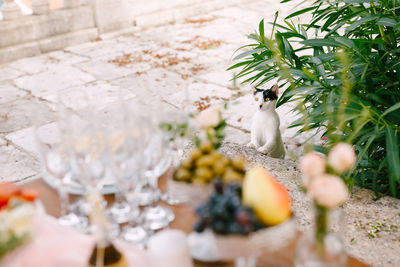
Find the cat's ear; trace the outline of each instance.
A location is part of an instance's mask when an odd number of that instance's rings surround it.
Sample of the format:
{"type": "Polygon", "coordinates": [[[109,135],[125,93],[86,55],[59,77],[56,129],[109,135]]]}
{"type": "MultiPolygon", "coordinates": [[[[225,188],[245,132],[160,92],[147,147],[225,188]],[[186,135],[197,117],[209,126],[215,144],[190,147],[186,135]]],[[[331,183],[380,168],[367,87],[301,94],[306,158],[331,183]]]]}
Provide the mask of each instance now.
{"type": "Polygon", "coordinates": [[[272,92],[273,90],[274,94],[278,96],[279,90],[279,86],[280,85],[276,84],[272,87],[272,92]]]}
{"type": "Polygon", "coordinates": [[[256,95],[257,91],[257,88],[254,86],[252,86],[252,94],[255,95],[256,95]]]}
{"type": "Polygon", "coordinates": [[[254,95],[259,92],[263,92],[264,90],[265,89],[260,89],[254,86],[252,86],[252,91],[253,95],[254,95]]]}

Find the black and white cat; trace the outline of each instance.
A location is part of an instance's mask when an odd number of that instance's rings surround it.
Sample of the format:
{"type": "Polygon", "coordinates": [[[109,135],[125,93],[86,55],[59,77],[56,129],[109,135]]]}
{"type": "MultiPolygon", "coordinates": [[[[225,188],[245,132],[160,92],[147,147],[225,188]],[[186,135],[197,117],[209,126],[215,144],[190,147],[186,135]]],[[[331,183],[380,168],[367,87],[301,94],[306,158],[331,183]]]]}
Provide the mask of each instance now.
{"type": "Polygon", "coordinates": [[[279,116],[275,110],[278,97],[278,84],[269,89],[259,89],[255,87],[253,92],[258,108],[252,119],[251,132],[251,141],[247,146],[257,149],[260,152],[274,158],[284,158],[285,152],[280,131],[279,129],[280,123],[279,116]]]}

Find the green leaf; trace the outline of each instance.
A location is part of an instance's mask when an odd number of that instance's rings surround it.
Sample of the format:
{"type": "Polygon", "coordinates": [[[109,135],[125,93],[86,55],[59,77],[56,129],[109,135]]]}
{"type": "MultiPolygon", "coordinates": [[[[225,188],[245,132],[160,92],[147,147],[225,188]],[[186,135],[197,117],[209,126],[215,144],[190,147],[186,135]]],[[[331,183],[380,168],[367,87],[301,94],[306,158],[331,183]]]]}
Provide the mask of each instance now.
{"type": "Polygon", "coordinates": [[[395,27],[397,24],[397,22],[393,19],[385,17],[386,18],[382,18],[377,21],[377,24],[383,26],[391,27],[395,27]]]}
{"type": "Polygon", "coordinates": [[[356,49],[355,44],[354,46],[354,41],[348,38],[339,36],[340,37],[332,37],[337,43],[341,44],[346,47],[356,49]]]}
{"type": "Polygon", "coordinates": [[[388,162],[389,172],[389,184],[392,195],[395,197],[397,193],[396,187],[396,183],[400,183],[400,162],[398,142],[398,137],[390,126],[386,126],[386,150],[388,162]]]}
{"type": "Polygon", "coordinates": [[[383,117],[392,112],[398,109],[400,109],[400,102],[399,102],[395,104],[389,108],[385,110],[386,111],[382,113],[381,117],[383,117]]]}
{"type": "Polygon", "coordinates": [[[325,77],[326,74],[325,69],[321,60],[317,57],[312,57],[311,60],[315,65],[316,69],[321,76],[325,77]]]}
{"type": "Polygon", "coordinates": [[[253,62],[253,60],[250,60],[246,61],[240,62],[229,67],[227,70],[231,70],[242,66],[245,65],[249,64],[249,63],[253,62]]]}
{"type": "Polygon", "coordinates": [[[308,40],[302,41],[301,43],[305,45],[320,47],[327,46],[332,46],[336,47],[339,46],[334,40],[328,39],[310,39],[308,40]]]}
{"type": "Polygon", "coordinates": [[[306,36],[303,35],[298,33],[292,32],[282,32],[284,33],[280,33],[280,35],[288,39],[291,38],[296,37],[301,39],[306,40],[306,36]]]}
{"type": "Polygon", "coordinates": [[[343,2],[347,4],[363,3],[369,3],[374,2],[376,1],[366,0],[344,0],[343,2]]]}
{"type": "Polygon", "coordinates": [[[360,19],[351,24],[350,26],[346,28],[346,33],[347,33],[353,30],[370,21],[377,20],[375,19],[379,18],[379,15],[372,15],[360,19]]]}
{"type": "Polygon", "coordinates": [[[317,8],[317,6],[313,6],[315,7],[310,7],[297,11],[293,13],[292,13],[285,18],[285,20],[289,19],[293,17],[295,17],[308,12],[317,8]]]}
{"type": "Polygon", "coordinates": [[[308,69],[307,69],[303,67],[302,70],[305,75],[309,78],[317,82],[318,82],[317,76],[316,78],[308,69]]]}
{"type": "Polygon", "coordinates": [[[264,44],[265,42],[264,27],[264,19],[262,19],[259,24],[259,39],[260,43],[264,44]]]}
{"type": "Polygon", "coordinates": [[[250,50],[242,53],[235,57],[233,60],[237,60],[253,54],[256,54],[260,52],[266,51],[266,49],[264,48],[259,48],[251,50],[250,50]]]}

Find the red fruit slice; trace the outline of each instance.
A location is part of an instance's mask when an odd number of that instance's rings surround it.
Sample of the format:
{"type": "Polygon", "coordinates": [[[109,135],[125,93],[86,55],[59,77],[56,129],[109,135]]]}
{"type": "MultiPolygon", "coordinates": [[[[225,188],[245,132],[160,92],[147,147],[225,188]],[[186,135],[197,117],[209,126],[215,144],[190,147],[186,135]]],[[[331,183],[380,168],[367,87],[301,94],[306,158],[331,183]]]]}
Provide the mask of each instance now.
{"type": "Polygon", "coordinates": [[[0,208],[4,207],[8,202],[11,197],[19,195],[21,192],[21,188],[16,185],[13,183],[3,183],[1,184],[0,185],[0,208]]]}
{"type": "Polygon", "coordinates": [[[22,189],[21,194],[20,192],[20,197],[25,200],[27,201],[32,202],[38,197],[38,191],[31,189],[22,189]]]}

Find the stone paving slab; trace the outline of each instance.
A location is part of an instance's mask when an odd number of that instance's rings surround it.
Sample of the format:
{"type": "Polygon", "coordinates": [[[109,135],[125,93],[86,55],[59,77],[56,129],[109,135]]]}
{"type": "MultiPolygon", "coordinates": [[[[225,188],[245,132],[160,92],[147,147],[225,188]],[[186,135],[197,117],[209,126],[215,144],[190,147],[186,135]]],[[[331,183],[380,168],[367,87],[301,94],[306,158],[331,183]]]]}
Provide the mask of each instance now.
{"type": "Polygon", "coordinates": [[[4,104],[16,100],[20,99],[26,96],[27,92],[23,90],[18,89],[11,80],[7,80],[9,81],[2,81],[0,84],[0,104],[4,104]]]}
{"type": "MultiPolygon", "coordinates": [[[[19,181],[37,177],[40,171],[36,149],[33,144],[32,119],[42,125],[42,134],[48,136],[50,140],[57,138],[55,109],[59,93],[70,96],[69,107],[80,112],[85,112],[87,105],[79,96],[81,92],[86,92],[93,97],[96,110],[115,109],[119,97],[127,99],[131,105],[145,106],[154,112],[170,109],[201,109],[210,105],[221,105],[227,101],[229,107],[223,112],[228,122],[226,141],[232,143],[223,148],[226,153],[244,153],[253,164],[260,164],[270,169],[291,191],[302,230],[310,226],[310,207],[298,187],[301,178],[294,161],[302,154],[302,143],[310,136],[304,135],[293,137],[297,129],[286,128],[298,117],[290,111],[295,104],[287,104],[277,109],[281,119],[281,130],[287,153],[284,161],[267,158],[257,152],[243,147],[250,139],[251,118],[255,111],[250,86],[244,84],[235,89],[232,78],[235,71],[225,71],[232,63],[233,52],[239,47],[249,43],[246,35],[257,30],[259,21],[264,18],[268,21],[272,20],[276,10],[281,11],[280,19],[290,12],[295,3],[281,5],[275,0],[256,0],[202,15],[151,28],[137,27],[124,36],[108,35],[108,39],[72,46],[63,50],[21,60],[0,66],[0,181],[19,181]]],[[[361,222],[346,221],[345,242],[352,254],[378,266],[389,264],[400,264],[397,254],[400,249],[400,231],[382,233],[382,237],[374,239],[367,234],[369,224],[383,219],[397,223],[399,201],[388,197],[374,203],[371,191],[356,189],[350,202],[346,205],[345,212],[348,218],[360,218],[361,222]]],[[[266,32],[270,32],[271,26],[266,24],[266,32]]],[[[319,141],[317,136],[313,142],[319,141]]]]}

